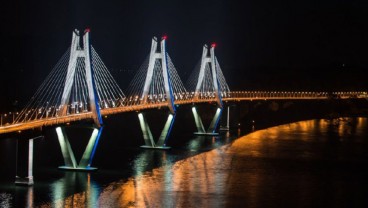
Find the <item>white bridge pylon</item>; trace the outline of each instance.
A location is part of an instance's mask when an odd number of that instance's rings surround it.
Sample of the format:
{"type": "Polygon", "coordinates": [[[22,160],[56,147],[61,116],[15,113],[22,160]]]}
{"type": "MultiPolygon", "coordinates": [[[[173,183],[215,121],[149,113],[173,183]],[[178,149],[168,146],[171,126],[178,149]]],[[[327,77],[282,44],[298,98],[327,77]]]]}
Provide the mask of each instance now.
{"type": "MultiPolygon", "coordinates": [[[[93,131],[82,157],[79,163],[77,163],[72,149],[67,135],[65,131],[65,127],[57,127],[56,130],[65,165],[59,167],[60,169],[75,170],[84,170],[88,171],[97,169],[91,166],[92,160],[100,138],[103,128],[103,124],[100,110],[95,78],[94,73],[94,68],[93,64],[96,60],[92,61],[92,56],[95,60],[97,58],[92,55],[91,46],[89,42],[89,29],[86,29],[83,38],[83,49],[80,44],[80,35],[78,30],[74,30],[73,34],[69,60],[65,82],[63,93],[61,97],[60,109],[58,112],[58,116],[66,116],[68,112],[68,105],[72,93],[72,89],[77,89],[74,85],[78,85],[78,82],[74,82],[77,79],[85,80],[79,83],[85,83],[88,93],[86,92],[87,99],[94,123],[93,131]],[[84,75],[78,75],[78,71],[84,71],[84,75]]],[[[81,103],[80,101],[76,103],[81,103]]]]}
{"type": "Polygon", "coordinates": [[[168,118],[157,142],[154,139],[147,121],[143,112],[139,112],[138,116],[145,143],[144,148],[153,148],[168,149],[166,142],[170,134],[176,115],[176,109],[173,101],[177,98],[181,98],[186,95],[186,91],[171,60],[166,51],[166,36],[163,36],[160,42],[160,48],[158,48],[158,41],[156,37],[152,38],[151,50],[148,58],[141,67],[130,86],[130,97],[128,98],[128,102],[133,100],[140,105],[153,105],[159,103],[166,103],[169,110],[168,118]]]}
{"type": "Polygon", "coordinates": [[[91,52],[89,40],[89,30],[88,28],[83,36],[83,48],[81,48],[80,43],[80,35],[78,30],[74,30],[73,34],[69,60],[64,88],[63,93],[61,98],[60,109],[57,116],[63,116],[67,115],[67,109],[74,81],[76,78],[75,74],[78,60],[82,59],[84,61],[85,77],[88,91],[89,105],[93,116],[92,117],[96,126],[99,127],[102,125],[102,120],[99,106],[98,99],[95,82],[93,74],[93,70],[92,66],[91,57],[92,57],[91,52]]]}
{"type": "Polygon", "coordinates": [[[205,129],[202,120],[197,111],[196,105],[192,107],[192,111],[197,129],[196,135],[219,135],[216,132],[220,119],[222,113],[223,107],[222,96],[228,96],[230,91],[222,72],[214,52],[216,44],[212,44],[209,50],[207,45],[204,45],[203,48],[202,56],[199,67],[199,72],[193,72],[198,74],[198,79],[195,84],[194,97],[194,101],[201,99],[211,99],[215,98],[217,105],[217,109],[213,118],[207,131],[205,129]]]}
{"type": "Polygon", "coordinates": [[[170,77],[168,69],[166,49],[165,44],[166,40],[166,36],[164,36],[161,41],[160,44],[160,51],[157,50],[157,39],[155,36],[152,40],[151,49],[149,57],[149,62],[148,66],[147,75],[144,84],[142,96],[142,103],[145,104],[147,103],[148,96],[153,79],[154,71],[154,70],[156,66],[156,70],[160,70],[162,72],[164,89],[165,94],[168,105],[169,111],[170,109],[171,114],[175,114],[176,109],[175,108],[174,102],[173,91],[171,86],[170,77]],[[161,64],[157,66],[155,61],[160,61],[161,64]]]}
{"type": "Polygon", "coordinates": [[[210,49],[210,56],[208,56],[208,46],[206,45],[203,46],[203,50],[202,55],[198,79],[195,90],[194,99],[197,100],[200,98],[200,94],[203,93],[200,88],[206,88],[205,84],[206,81],[206,74],[210,75],[211,73],[213,77],[209,76],[207,76],[210,80],[212,78],[212,82],[209,82],[213,85],[209,87],[213,88],[212,89],[212,94],[216,99],[217,104],[220,109],[223,105],[221,97],[217,72],[215,58],[214,50],[215,48],[215,44],[212,44],[211,48],[210,49]]]}

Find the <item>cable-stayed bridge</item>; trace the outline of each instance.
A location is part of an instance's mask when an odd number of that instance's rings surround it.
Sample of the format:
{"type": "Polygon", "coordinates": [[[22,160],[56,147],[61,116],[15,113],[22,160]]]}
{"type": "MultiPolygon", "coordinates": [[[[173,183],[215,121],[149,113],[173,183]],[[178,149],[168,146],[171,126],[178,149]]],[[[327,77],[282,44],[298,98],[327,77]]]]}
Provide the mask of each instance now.
{"type": "MultiPolygon", "coordinates": [[[[1,120],[0,134],[16,133],[48,126],[55,126],[65,164],[62,168],[80,170],[92,170],[91,164],[101,134],[103,130],[103,116],[133,111],[137,111],[145,143],[143,147],[167,149],[166,143],[175,120],[176,114],[176,105],[193,104],[192,111],[197,130],[196,134],[203,135],[217,135],[218,124],[224,107],[224,102],[231,101],[277,99],[329,99],[332,95],[341,99],[352,98],[368,98],[367,92],[273,92],[251,91],[231,91],[226,81],[215,53],[215,44],[203,47],[202,56],[198,64],[193,71],[187,83],[183,83],[169,55],[166,51],[166,36],[159,40],[153,37],[150,52],[126,90],[125,95],[89,41],[89,32],[88,28],[82,35],[78,30],[74,30],[71,46],[60,59],[26,106],[10,123],[4,124],[1,120]],[[65,130],[65,125],[79,120],[90,120],[94,129],[81,160],[77,163],[65,130]],[[158,139],[153,138],[149,125],[145,117],[145,109],[168,108],[168,118],[158,139]],[[217,104],[217,109],[209,127],[205,128],[194,104],[210,102],[217,104]]],[[[19,140],[17,145],[25,152],[29,152],[25,156],[26,160],[30,161],[33,144],[33,139],[19,140]]],[[[33,184],[33,179],[28,170],[32,169],[32,164],[28,162],[25,173],[17,178],[17,183],[33,184]]]]}

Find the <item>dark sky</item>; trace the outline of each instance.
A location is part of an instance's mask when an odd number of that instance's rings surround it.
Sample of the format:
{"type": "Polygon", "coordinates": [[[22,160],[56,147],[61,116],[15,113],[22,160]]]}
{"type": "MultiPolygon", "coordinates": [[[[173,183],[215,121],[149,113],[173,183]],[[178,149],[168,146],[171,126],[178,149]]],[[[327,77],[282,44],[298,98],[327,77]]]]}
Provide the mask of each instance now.
{"type": "Polygon", "coordinates": [[[217,42],[216,53],[231,89],[260,90],[323,90],[355,90],[368,88],[367,78],[364,74],[368,67],[368,5],[365,1],[343,0],[291,1],[253,0],[236,1],[224,0],[177,1],[173,0],[101,1],[42,1],[9,1],[7,5],[0,8],[1,25],[0,37],[2,41],[0,53],[0,80],[2,84],[0,91],[0,108],[7,108],[16,100],[22,102],[29,99],[58,60],[70,45],[73,28],[83,30],[87,27],[91,28],[92,44],[123,89],[129,84],[130,79],[148,54],[152,36],[168,35],[167,50],[184,82],[200,58],[203,44],[217,42]]]}

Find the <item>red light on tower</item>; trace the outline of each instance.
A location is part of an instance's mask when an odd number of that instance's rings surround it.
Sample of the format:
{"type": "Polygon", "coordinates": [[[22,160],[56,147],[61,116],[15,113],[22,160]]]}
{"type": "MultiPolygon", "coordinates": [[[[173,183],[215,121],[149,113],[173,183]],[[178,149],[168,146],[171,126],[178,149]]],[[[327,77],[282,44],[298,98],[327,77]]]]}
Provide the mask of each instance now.
{"type": "Polygon", "coordinates": [[[161,37],[163,38],[161,39],[166,40],[167,39],[167,35],[165,35],[161,37]]]}
{"type": "Polygon", "coordinates": [[[90,28],[86,28],[85,31],[85,33],[90,32],[90,28]]]}
{"type": "Polygon", "coordinates": [[[216,43],[212,43],[211,46],[213,48],[217,47],[216,46],[216,43]]]}

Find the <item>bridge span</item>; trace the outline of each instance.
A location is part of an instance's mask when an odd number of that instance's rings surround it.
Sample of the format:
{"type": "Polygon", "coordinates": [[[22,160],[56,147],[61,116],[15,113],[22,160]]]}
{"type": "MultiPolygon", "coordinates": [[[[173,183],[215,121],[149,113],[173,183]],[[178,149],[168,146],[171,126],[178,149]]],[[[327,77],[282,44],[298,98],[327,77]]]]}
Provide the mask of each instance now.
{"type": "MultiPolygon", "coordinates": [[[[137,112],[144,142],[143,148],[170,149],[166,144],[176,117],[177,106],[184,105],[193,105],[192,112],[198,135],[218,135],[218,126],[224,106],[224,102],[231,102],[259,100],[355,99],[368,98],[367,92],[322,92],[231,91],[227,83],[215,53],[215,43],[210,46],[204,45],[202,49],[202,57],[186,84],[183,83],[169,55],[166,51],[166,35],[159,40],[155,36],[152,40],[150,52],[131,82],[125,95],[90,42],[89,37],[90,30],[86,29],[82,34],[77,30],[73,31],[71,45],[49,74],[26,106],[19,113],[12,113],[12,122],[3,122],[4,115],[1,115],[0,135],[12,133],[21,135],[25,131],[46,127],[55,127],[65,165],[59,168],[63,169],[88,171],[97,169],[91,166],[98,143],[104,127],[103,116],[129,112],[137,112]],[[77,162],[67,135],[65,129],[68,125],[80,120],[89,120],[93,131],[81,159],[77,162]],[[164,109],[168,111],[168,116],[159,138],[154,138],[144,114],[149,109],[164,109]],[[217,109],[209,126],[205,128],[196,107],[197,103],[211,103],[216,105],[217,109]],[[83,44],[79,43],[82,37],[83,44]]],[[[16,183],[29,185],[33,184],[33,138],[27,139],[17,139],[17,168],[16,183]]]]}
{"type": "MultiPolygon", "coordinates": [[[[222,98],[223,101],[228,102],[262,100],[323,100],[335,98],[338,99],[353,99],[364,98],[368,99],[368,95],[367,92],[333,92],[332,94],[327,92],[298,92],[256,91],[234,91],[229,93],[229,96],[222,98]]],[[[79,112],[79,113],[56,117],[49,117],[18,123],[9,123],[0,126],[0,134],[4,134],[13,132],[17,132],[21,133],[21,131],[43,127],[48,126],[55,126],[83,120],[93,119],[92,112],[79,112]]],[[[101,109],[101,115],[104,116],[128,112],[138,112],[150,109],[156,109],[168,106],[165,102],[161,102],[142,104],[138,101],[132,101],[121,106],[101,109]]],[[[194,100],[191,92],[185,99],[175,100],[174,105],[194,105],[197,103],[214,103],[216,102],[215,98],[207,98],[194,100]]]]}

